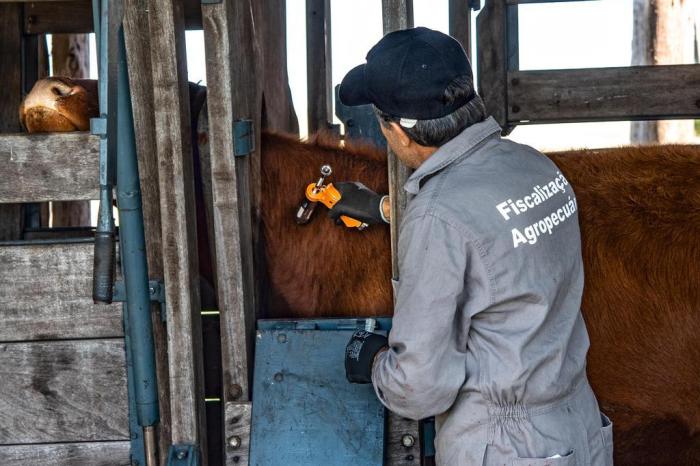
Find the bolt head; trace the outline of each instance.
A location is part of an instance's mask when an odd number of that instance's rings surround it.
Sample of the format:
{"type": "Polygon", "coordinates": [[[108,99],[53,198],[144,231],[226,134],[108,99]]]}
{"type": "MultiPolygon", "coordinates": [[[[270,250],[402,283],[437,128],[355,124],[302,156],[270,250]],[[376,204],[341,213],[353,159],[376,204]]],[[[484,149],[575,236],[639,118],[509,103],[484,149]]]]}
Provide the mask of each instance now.
{"type": "Polygon", "coordinates": [[[408,434],[404,434],[406,435],[403,435],[401,441],[403,446],[407,448],[408,448],[412,447],[415,443],[415,439],[412,435],[408,434]]]}
{"type": "Polygon", "coordinates": [[[185,459],[187,456],[187,451],[179,451],[176,456],[179,460],[185,459]]]}
{"type": "Polygon", "coordinates": [[[287,341],[287,337],[286,334],[279,334],[277,337],[278,342],[280,343],[284,343],[287,341]]]}
{"type": "Polygon", "coordinates": [[[283,374],[281,373],[278,373],[274,374],[274,380],[278,382],[281,382],[283,379],[283,374]]]}
{"type": "Polygon", "coordinates": [[[240,448],[242,441],[241,443],[241,438],[238,436],[233,436],[228,439],[228,444],[231,448],[236,449],[240,448]]]}

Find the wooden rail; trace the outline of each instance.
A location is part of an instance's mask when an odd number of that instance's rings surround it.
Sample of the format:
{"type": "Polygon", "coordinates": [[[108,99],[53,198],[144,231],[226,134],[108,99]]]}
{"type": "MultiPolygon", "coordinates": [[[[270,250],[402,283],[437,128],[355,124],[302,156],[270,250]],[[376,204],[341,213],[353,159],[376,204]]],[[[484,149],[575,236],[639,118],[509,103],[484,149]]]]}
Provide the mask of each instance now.
{"type": "Polygon", "coordinates": [[[0,180],[0,204],[5,203],[81,200],[98,199],[99,138],[88,133],[54,133],[52,134],[0,134],[0,161],[2,173],[0,180]]]}

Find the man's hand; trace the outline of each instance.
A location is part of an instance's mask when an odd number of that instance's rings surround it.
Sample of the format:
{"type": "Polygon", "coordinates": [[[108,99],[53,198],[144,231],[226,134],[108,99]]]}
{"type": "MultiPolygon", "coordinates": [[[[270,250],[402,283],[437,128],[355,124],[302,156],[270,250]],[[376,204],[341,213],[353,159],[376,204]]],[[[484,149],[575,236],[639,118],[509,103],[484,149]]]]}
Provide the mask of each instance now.
{"type": "Polygon", "coordinates": [[[346,347],[345,360],[346,376],[349,382],[362,384],[371,383],[372,366],[376,355],[382,350],[388,347],[388,340],[385,336],[365,331],[355,331],[346,347]]]}
{"type": "Polygon", "coordinates": [[[340,192],[341,198],[329,212],[329,217],[333,219],[338,225],[341,222],[340,217],[344,215],[368,224],[389,223],[388,218],[385,214],[385,203],[388,204],[388,196],[383,196],[374,192],[359,182],[341,182],[332,184],[340,192]]]}

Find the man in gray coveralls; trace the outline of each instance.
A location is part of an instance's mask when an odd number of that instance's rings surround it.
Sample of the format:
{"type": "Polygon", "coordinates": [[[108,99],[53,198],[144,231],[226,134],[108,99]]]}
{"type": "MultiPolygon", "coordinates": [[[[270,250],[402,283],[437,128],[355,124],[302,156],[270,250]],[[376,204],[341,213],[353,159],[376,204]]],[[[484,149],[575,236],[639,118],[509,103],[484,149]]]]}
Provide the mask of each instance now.
{"type": "MultiPolygon", "coordinates": [[[[586,356],[589,340],[580,309],[583,285],[583,272],[576,200],[569,182],[549,159],[530,147],[500,138],[501,127],[485,113],[483,102],[475,92],[470,64],[461,46],[451,37],[423,27],[389,33],[367,54],[367,62],[348,72],[340,87],[340,99],[347,105],[374,104],[388,144],[403,163],[415,170],[403,188],[413,195],[401,224],[398,250],[400,281],[397,285],[394,319],[389,338],[367,332],[355,332],[346,349],[346,375],[352,383],[372,383],[380,400],[392,411],[414,420],[436,416],[437,465],[607,466],[612,464],[612,425],[600,409],[586,377],[586,356]]],[[[343,198],[330,212],[334,219],[344,214],[371,223],[387,222],[389,200],[358,183],[338,183],[343,198]]]]}

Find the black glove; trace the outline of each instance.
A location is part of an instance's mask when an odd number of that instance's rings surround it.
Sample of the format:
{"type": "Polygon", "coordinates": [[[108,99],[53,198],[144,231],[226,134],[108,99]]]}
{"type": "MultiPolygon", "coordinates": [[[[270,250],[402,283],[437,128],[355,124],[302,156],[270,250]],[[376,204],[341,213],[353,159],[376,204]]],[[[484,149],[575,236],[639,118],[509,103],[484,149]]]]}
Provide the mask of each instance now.
{"type": "Polygon", "coordinates": [[[341,224],[341,214],[365,223],[369,225],[381,223],[389,223],[383,218],[382,207],[382,200],[384,196],[377,194],[359,182],[339,182],[332,185],[340,192],[341,198],[329,211],[329,217],[333,219],[337,224],[341,224]]]}
{"type": "Polygon", "coordinates": [[[346,377],[350,383],[358,383],[362,384],[371,383],[372,366],[376,355],[381,349],[388,346],[388,340],[385,336],[365,331],[355,331],[346,347],[345,358],[346,377]]]}

